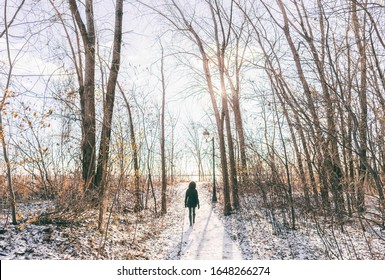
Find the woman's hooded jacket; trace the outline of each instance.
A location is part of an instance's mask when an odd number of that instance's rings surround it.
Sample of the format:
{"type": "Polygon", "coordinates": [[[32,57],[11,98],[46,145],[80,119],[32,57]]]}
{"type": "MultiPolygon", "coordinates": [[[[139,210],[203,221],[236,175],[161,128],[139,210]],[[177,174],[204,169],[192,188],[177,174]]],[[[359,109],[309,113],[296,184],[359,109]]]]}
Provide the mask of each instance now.
{"type": "Polygon", "coordinates": [[[196,189],[196,184],[193,182],[191,182],[186,192],[185,199],[185,207],[195,207],[199,206],[199,202],[198,193],[196,189]]]}

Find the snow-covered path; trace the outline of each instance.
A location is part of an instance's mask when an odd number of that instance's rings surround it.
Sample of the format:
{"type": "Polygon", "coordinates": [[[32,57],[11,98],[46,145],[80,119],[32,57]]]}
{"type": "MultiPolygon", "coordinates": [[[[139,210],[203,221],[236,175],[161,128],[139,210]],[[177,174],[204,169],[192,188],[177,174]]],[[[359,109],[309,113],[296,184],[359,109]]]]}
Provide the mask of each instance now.
{"type": "MultiPolygon", "coordinates": [[[[200,205],[200,209],[196,208],[196,223],[191,227],[189,226],[188,209],[186,208],[184,212],[183,238],[181,255],[181,259],[186,260],[218,260],[243,259],[238,244],[234,242],[226,231],[223,224],[219,219],[214,211],[216,204],[212,204],[209,193],[206,188],[199,184],[198,184],[197,189],[199,193],[200,205]]],[[[187,188],[187,183],[186,185],[185,191],[187,188]]]]}
{"type": "MultiPolygon", "coordinates": [[[[50,217],[44,213],[56,213],[55,201],[30,201],[18,204],[18,209],[21,218],[18,225],[1,225],[0,240],[0,260],[21,259],[69,259],[76,260],[80,259],[163,260],[220,260],[224,259],[267,260],[286,260],[295,259],[306,260],[347,259],[384,260],[385,232],[381,228],[365,222],[366,228],[362,229],[363,224],[353,220],[345,224],[343,233],[320,215],[315,221],[308,214],[297,217],[297,230],[292,230],[283,222],[287,221],[277,211],[273,220],[268,209],[262,208],[257,196],[242,197],[243,208],[226,217],[222,216],[222,207],[218,204],[211,204],[211,195],[203,182],[198,184],[201,209],[196,209],[196,222],[193,228],[189,226],[188,211],[184,206],[184,196],[189,183],[179,183],[169,188],[169,205],[167,215],[162,216],[154,215],[153,208],[149,208],[142,213],[115,211],[110,221],[108,235],[102,234],[97,230],[97,209],[91,209],[80,212],[64,212],[59,215],[50,217]]],[[[3,218],[0,211],[0,223],[6,221],[7,211],[3,211],[3,218]]]]}

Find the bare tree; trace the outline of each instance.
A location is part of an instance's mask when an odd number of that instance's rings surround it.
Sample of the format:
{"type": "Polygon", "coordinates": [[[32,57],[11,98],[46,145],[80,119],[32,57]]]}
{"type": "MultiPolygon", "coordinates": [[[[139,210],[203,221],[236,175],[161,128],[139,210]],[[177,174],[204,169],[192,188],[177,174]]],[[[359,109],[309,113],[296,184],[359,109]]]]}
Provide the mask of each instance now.
{"type": "MultiPolygon", "coordinates": [[[[0,138],[3,150],[4,160],[6,164],[7,176],[8,187],[10,196],[10,205],[12,217],[12,224],[17,225],[16,208],[16,201],[14,192],[13,187],[12,179],[11,162],[8,155],[8,151],[7,144],[5,138],[5,132],[4,128],[2,115],[5,108],[6,99],[12,95],[11,93],[10,86],[13,68],[14,63],[12,60],[9,41],[9,28],[10,24],[7,19],[8,13],[7,9],[9,1],[5,0],[4,5],[4,15],[5,31],[1,34],[0,39],[5,33],[7,55],[9,68],[6,81],[5,87],[2,98],[0,104],[0,138]]],[[[24,0],[15,14],[15,16],[24,3],[24,0]]]]}
{"type": "Polygon", "coordinates": [[[123,11],[123,0],[117,0],[115,10],[115,20],[114,37],[112,53],[112,58],[106,93],[106,100],[104,106],[103,123],[101,135],[101,140],[99,152],[97,171],[95,178],[95,184],[99,191],[99,218],[98,227],[101,232],[104,228],[103,224],[104,220],[104,216],[107,206],[107,186],[106,177],[108,172],[107,167],[109,156],[109,147],[111,138],[112,122],[115,97],[115,93],[118,76],[120,65],[121,55],[122,33],[123,11]]]}
{"type": "Polygon", "coordinates": [[[214,32],[214,38],[216,46],[216,61],[218,68],[220,82],[221,100],[222,109],[221,114],[226,130],[227,141],[229,157],[229,176],[233,199],[233,208],[239,209],[238,181],[236,169],[236,164],[234,150],[234,146],[232,134],[228,96],[225,81],[225,54],[230,38],[232,19],[233,1],[231,1],[229,26],[226,31],[220,11],[222,7],[219,6],[218,1],[214,0],[214,4],[209,1],[209,5],[213,22],[214,32]]]}
{"type": "Polygon", "coordinates": [[[361,35],[361,30],[365,30],[366,26],[365,25],[360,28],[360,24],[357,13],[357,6],[356,1],[352,1],[352,20],[353,28],[359,53],[360,71],[360,75],[359,98],[361,111],[359,121],[359,134],[360,140],[359,153],[360,159],[359,176],[360,182],[357,191],[357,205],[359,210],[363,212],[365,207],[364,194],[365,193],[364,189],[365,179],[367,175],[367,120],[368,116],[367,99],[367,72],[366,45],[366,37],[361,35]]]}
{"type": "Polygon", "coordinates": [[[78,76],[80,102],[82,119],[82,164],[84,185],[84,189],[86,192],[89,188],[94,189],[94,180],[96,168],[96,129],[95,106],[95,42],[96,40],[93,5],[93,0],[85,0],[86,25],[82,20],[76,0],[68,0],[70,9],[82,38],[85,53],[84,76],[83,76],[81,67],[77,70],[78,76]]]}
{"type": "Polygon", "coordinates": [[[130,137],[130,142],[133,155],[134,171],[135,196],[135,202],[134,211],[138,212],[142,210],[143,209],[143,205],[141,197],[140,182],[140,172],[139,163],[138,148],[134,126],[131,106],[129,102],[125,93],[119,83],[118,82],[118,86],[123,97],[127,110],[129,119],[130,137]]]}
{"type": "MultiPolygon", "coordinates": [[[[165,20],[169,22],[173,28],[185,35],[195,44],[199,51],[200,59],[202,61],[202,65],[205,81],[207,84],[207,88],[213,108],[217,127],[220,151],[222,173],[224,193],[224,215],[230,215],[231,211],[230,185],[225,136],[225,125],[226,111],[229,118],[228,110],[224,101],[228,98],[223,94],[221,98],[222,104],[221,112],[219,107],[216,95],[216,88],[213,81],[213,77],[210,62],[209,47],[206,48],[207,44],[199,34],[196,29],[199,25],[193,26],[194,22],[190,20],[176,1],[172,0],[167,6],[171,14],[170,15],[166,14],[166,11],[148,4],[140,2],[147,7],[162,16],[165,20]]],[[[222,71],[225,69],[221,66],[222,71]]]]}
{"type": "Polygon", "coordinates": [[[166,90],[164,70],[164,50],[162,44],[161,45],[161,82],[162,95],[161,118],[161,143],[160,147],[161,151],[161,182],[162,186],[161,195],[161,212],[164,216],[167,212],[167,181],[166,164],[165,141],[165,118],[166,96],[166,90]]]}

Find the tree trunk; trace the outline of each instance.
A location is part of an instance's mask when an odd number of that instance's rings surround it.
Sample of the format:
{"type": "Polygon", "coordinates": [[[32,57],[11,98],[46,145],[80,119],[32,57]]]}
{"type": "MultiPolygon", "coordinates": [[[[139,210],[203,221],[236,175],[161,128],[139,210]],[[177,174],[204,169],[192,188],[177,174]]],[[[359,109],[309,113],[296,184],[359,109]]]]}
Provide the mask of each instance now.
{"type": "MultiPolygon", "coordinates": [[[[12,224],[15,225],[17,224],[16,209],[16,200],[13,187],[12,176],[11,163],[9,159],[8,154],[7,144],[5,140],[5,133],[4,129],[2,116],[8,94],[10,93],[10,83],[12,74],[13,66],[10,49],[8,28],[10,23],[8,23],[7,18],[7,7],[9,1],[5,0],[4,5],[4,19],[5,27],[6,47],[7,56],[9,68],[5,87],[3,96],[0,105],[0,140],[2,145],[3,153],[4,160],[6,165],[8,186],[10,196],[9,201],[11,210],[12,220],[12,224]]],[[[22,2],[19,7],[20,9],[24,2],[22,2]]],[[[15,17],[18,12],[18,10],[15,14],[15,17]]]]}
{"type": "Polygon", "coordinates": [[[131,109],[131,107],[126,96],[124,92],[118,82],[118,86],[125,102],[128,113],[129,118],[130,140],[131,147],[133,154],[134,174],[135,196],[135,200],[134,211],[137,212],[143,210],[143,205],[141,196],[140,183],[140,174],[138,154],[138,148],[136,142],[135,130],[134,127],[132,114],[131,109]]]}
{"type": "MultiPolygon", "coordinates": [[[[241,34],[237,34],[233,31],[236,38],[235,52],[234,63],[234,67],[235,83],[230,76],[229,70],[229,66],[225,68],[225,72],[230,88],[232,94],[230,103],[233,111],[236,132],[238,137],[239,143],[240,165],[238,169],[238,174],[240,182],[244,182],[248,175],[247,167],[246,148],[244,130],[241,110],[240,103],[240,70],[243,65],[244,55],[248,44],[246,43],[242,54],[240,54],[239,47],[240,49],[239,43],[240,45],[241,34]]],[[[240,32],[244,31],[242,27],[240,32]]],[[[231,25],[231,19],[229,23],[231,25]]]]}
{"type": "Polygon", "coordinates": [[[166,92],[164,72],[164,57],[163,46],[161,46],[161,72],[162,94],[162,101],[161,124],[161,164],[162,180],[161,185],[162,183],[161,204],[161,214],[164,215],[167,213],[167,180],[166,167],[165,140],[165,106],[166,92]]]}
{"type": "Polygon", "coordinates": [[[337,141],[338,140],[335,120],[336,118],[333,104],[330,92],[328,86],[328,82],[326,77],[324,68],[325,62],[325,54],[326,46],[325,37],[324,17],[322,8],[322,4],[318,1],[319,14],[320,34],[321,34],[320,47],[321,54],[319,54],[314,42],[312,29],[308,19],[308,15],[306,14],[306,10],[303,6],[304,17],[303,17],[297,4],[296,5],[299,17],[299,21],[306,41],[310,48],[318,74],[320,80],[323,96],[326,106],[327,128],[327,137],[325,145],[328,151],[324,153],[325,161],[326,165],[325,166],[327,174],[329,174],[329,184],[333,194],[335,210],[340,221],[342,222],[342,215],[345,210],[343,195],[343,190],[341,162],[339,157],[337,141]],[[302,19],[305,18],[307,25],[307,29],[302,19]]]}
{"type": "Polygon", "coordinates": [[[85,59],[84,82],[79,83],[79,93],[81,101],[82,127],[82,142],[81,146],[82,152],[82,176],[84,183],[84,191],[86,192],[90,189],[95,189],[94,181],[96,165],[96,134],[95,101],[95,32],[93,6],[93,0],[86,0],[85,6],[86,8],[86,18],[87,26],[83,23],[75,0],[68,0],[71,12],[81,33],[85,51],[85,59]]]}
{"type": "Polygon", "coordinates": [[[281,0],[277,0],[278,4],[283,16],[284,22],[283,30],[291,51],[293,56],[296,67],[297,73],[301,82],[310,112],[316,133],[315,138],[319,164],[320,167],[319,174],[322,183],[321,186],[321,194],[323,206],[327,212],[330,208],[329,195],[327,178],[325,176],[326,172],[325,167],[326,162],[322,155],[327,154],[327,147],[322,135],[320,121],[316,110],[314,104],[310,88],[308,83],[305,77],[303,69],[298,52],[296,48],[293,40],[290,33],[289,24],[289,20],[284,5],[281,0]]]}
{"type": "Polygon", "coordinates": [[[101,140],[99,152],[97,172],[95,178],[95,184],[99,191],[99,217],[98,228],[101,232],[104,227],[104,216],[107,206],[107,184],[106,180],[109,155],[109,147],[111,138],[112,122],[116,87],[120,64],[121,51],[122,33],[123,9],[123,0],[117,0],[116,4],[114,38],[112,58],[109,77],[107,85],[106,98],[103,113],[103,123],[101,135],[101,140]]]}
{"type": "MultiPolygon", "coordinates": [[[[359,125],[358,127],[360,140],[359,143],[359,154],[360,158],[359,171],[359,183],[357,191],[357,207],[360,212],[363,212],[365,208],[365,185],[367,174],[367,118],[368,114],[367,101],[367,81],[366,50],[365,52],[366,45],[366,41],[364,36],[361,37],[360,30],[360,24],[357,13],[357,8],[356,1],[352,1],[352,21],[355,38],[359,53],[360,77],[360,83],[358,91],[359,101],[361,111],[359,120],[359,125]]],[[[362,28],[365,29],[365,24],[362,28]]]]}
{"type": "MultiPolygon", "coordinates": [[[[228,42],[229,34],[225,34],[223,23],[221,17],[220,8],[215,0],[216,5],[216,9],[214,9],[213,5],[209,2],[214,28],[214,33],[216,45],[216,50],[217,64],[219,73],[221,94],[222,108],[222,118],[224,118],[224,122],[226,130],[228,152],[229,160],[229,164],[230,168],[229,173],[230,184],[232,193],[233,202],[233,206],[235,209],[239,209],[238,182],[236,171],[236,164],[234,151],[234,147],[231,128],[230,115],[228,103],[228,97],[226,89],[225,80],[225,53],[227,46],[228,42]],[[219,41],[218,26],[219,21],[219,26],[222,31],[222,42],[219,41]],[[218,16],[218,23],[216,17],[216,16],[218,16]]],[[[231,18],[230,21],[229,31],[230,33],[231,22],[231,18]]]]}

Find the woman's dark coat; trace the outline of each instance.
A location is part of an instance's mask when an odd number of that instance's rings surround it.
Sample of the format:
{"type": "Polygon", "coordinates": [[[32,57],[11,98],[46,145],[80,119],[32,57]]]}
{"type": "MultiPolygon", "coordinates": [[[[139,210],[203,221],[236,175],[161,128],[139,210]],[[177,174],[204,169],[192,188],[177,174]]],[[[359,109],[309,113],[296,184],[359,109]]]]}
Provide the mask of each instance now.
{"type": "Polygon", "coordinates": [[[196,207],[200,204],[199,203],[198,193],[194,186],[190,186],[187,190],[186,192],[185,199],[185,207],[196,207]]]}

